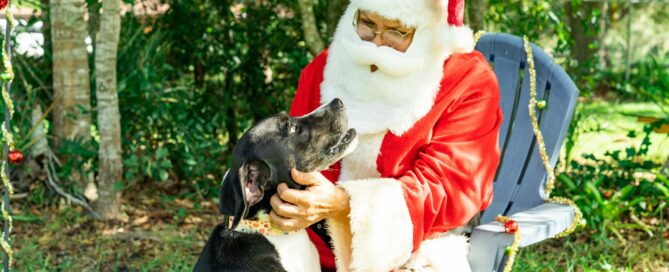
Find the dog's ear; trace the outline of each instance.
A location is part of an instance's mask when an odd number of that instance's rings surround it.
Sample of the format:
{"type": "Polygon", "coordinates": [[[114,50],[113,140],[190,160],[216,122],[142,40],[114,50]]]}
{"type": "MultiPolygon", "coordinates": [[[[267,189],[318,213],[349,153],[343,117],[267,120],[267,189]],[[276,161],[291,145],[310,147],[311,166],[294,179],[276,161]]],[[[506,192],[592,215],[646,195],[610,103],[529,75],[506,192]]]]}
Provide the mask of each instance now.
{"type": "Polygon", "coordinates": [[[240,196],[241,192],[239,187],[237,186],[238,182],[237,171],[232,171],[229,169],[225,174],[223,178],[219,192],[219,208],[221,214],[230,216],[235,214],[236,207],[238,202],[244,200],[240,196]]]}
{"type": "Polygon", "coordinates": [[[268,164],[260,160],[250,160],[245,162],[235,171],[229,171],[224,178],[219,197],[221,213],[234,216],[231,229],[235,229],[239,222],[248,215],[249,210],[252,205],[260,201],[264,196],[264,184],[272,181],[273,176],[272,171],[268,164]]]}

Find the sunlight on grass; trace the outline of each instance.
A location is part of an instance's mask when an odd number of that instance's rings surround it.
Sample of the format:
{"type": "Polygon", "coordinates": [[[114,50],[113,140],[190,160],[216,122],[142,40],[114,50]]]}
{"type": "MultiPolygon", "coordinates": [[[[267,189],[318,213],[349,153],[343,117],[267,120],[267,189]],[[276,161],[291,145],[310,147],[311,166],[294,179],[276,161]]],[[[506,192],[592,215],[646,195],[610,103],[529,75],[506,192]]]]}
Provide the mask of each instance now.
{"type": "MultiPolygon", "coordinates": [[[[600,157],[607,151],[616,150],[623,150],[631,145],[638,147],[642,140],[644,124],[637,121],[637,116],[644,116],[661,117],[663,113],[658,106],[650,102],[639,102],[618,104],[609,102],[593,102],[589,103],[583,103],[582,110],[585,116],[578,125],[582,129],[589,131],[579,134],[571,157],[575,158],[583,154],[591,154],[600,157]],[[635,131],[637,136],[633,139],[626,137],[629,131],[635,131]]],[[[652,143],[650,147],[648,157],[660,163],[665,161],[669,155],[669,134],[665,133],[663,134],[652,132],[650,138],[652,143]]]]}
{"type": "Polygon", "coordinates": [[[517,261],[514,266],[514,271],[668,271],[667,262],[669,258],[668,244],[666,240],[639,235],[634,239],[623,245],[616,239],[593,239],[592,234],[585,231],[575,233],[570,237],[562,239],[554,239],[519,250],[517,261]]]}

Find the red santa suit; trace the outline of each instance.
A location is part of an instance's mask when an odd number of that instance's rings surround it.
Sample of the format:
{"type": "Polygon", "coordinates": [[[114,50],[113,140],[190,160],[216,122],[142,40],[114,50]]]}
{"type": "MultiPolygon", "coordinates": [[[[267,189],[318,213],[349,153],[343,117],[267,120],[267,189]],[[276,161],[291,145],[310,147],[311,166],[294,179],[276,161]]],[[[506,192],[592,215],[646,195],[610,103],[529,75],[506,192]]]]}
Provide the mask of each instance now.
{"type": "Polygon", "coordinates": [[[345,248],[340,222],[328,221],[328,227],[335,253],[316,235],[310,232],[310,237],[318,248],[323,268],[332,268],[335,262],[339,271],[389,271],[403,265],[413,258],[424,258],[434,271],[461,271],[469,269],[466,257],[468,246],[465,238],[460,236],[439,237],[443,232],[465,225],[469,219],[489,205],[492,197],[492,183],[499,161],[498,135],[502,121],[498,85],[494,74],[481,54],[474,52],[472,32],[466,27],[446,23],[448,1],[442,1],[443,7],[433,18],[426,15],[434,12],[434,6],[416,4],[424,1],[397,0],[389,1],[353,0],[340,21],[330,49],[317,56],[302,72],[290,112],[294,117],[306,114],[335,98],[341,98],[346,108],[350,126],[358,131],[358,147],[323,174],[350,194],[350,214],[351,248],[345,248]],[[411,46],[404,54],[360,40],[351,24],[360,9],[374,11],[388,18],[399,18],[403,23],[417,28],[411,46]],[[339,257],[347,250],[351,251],[351,263],[343,263],[339,257]],[[380,70],[372,72],[370,64],[378,65],[380,70]]]}

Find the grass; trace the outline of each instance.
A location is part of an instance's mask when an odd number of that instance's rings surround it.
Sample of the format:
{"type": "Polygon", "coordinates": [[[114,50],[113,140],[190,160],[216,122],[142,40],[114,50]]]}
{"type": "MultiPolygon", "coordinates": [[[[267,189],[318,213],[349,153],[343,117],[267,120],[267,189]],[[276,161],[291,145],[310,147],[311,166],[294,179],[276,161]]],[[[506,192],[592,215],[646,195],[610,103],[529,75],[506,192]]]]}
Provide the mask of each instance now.
{"type": "Polygon", "coordinates": [[[198,203],[203,208],[197,209],[189,199],[176,199],[172,201],[150,201],[159,197],[147,191],[135,192],[130,198],[137,200],[141,197],[148,200],[127,201],[125,207],[127,219],[111,223],[97,222],[86,216],[81,208],[65,205],[61,208],[55,207],[47,207],[43,209],[28,209],[20,203],[15,203],[15,209],[40,219],[27,222],[17,222],[13,233],[15,256],[15,270],[20,271],[190,271],[203,247],[209,232],[219,220],[216,206],[213,202],[206,201],[198,203]],[[181,217],[176,214],[179,209],[188,210],[188,215],[181,217]]]}
{"type": "Polygon", "coordinates": [[[616,238],[592,239],[596,235],[591,231],[580,231],[567,238],[549,240],[520,250],[514,267],[516,271],[640,271],[665,272],[669,271],[669,242],[660,235],[649,237],[643,233],[627,232],[628,243],[623,244],[616,238]]]}
{"type": "MultiPolygon", "coordinates": [[[[658,106],[650,102],[618,103],[601,101],[597,102],[582,103],[580,110],[584,117],[578,121],[578,125],[581,132],[576,139],[576,144],[572,153],[572,159],[584,154],[592,154],[598,157],[602,156],[604,152],[612,150],[622,150],[631,145],[639,146],[642,139],[644,124],[637,121],[637,116],[643,116],[662,117],[663,113],[658,106]],[[629,131],[636,131],[637,137],[633,139],[626,137],[629,131]]],[[[669,134],[654,133],[652,132],[650,138],[652,144],[647,157],[658,162],[664,162],[669,156],[669,134]]]]}

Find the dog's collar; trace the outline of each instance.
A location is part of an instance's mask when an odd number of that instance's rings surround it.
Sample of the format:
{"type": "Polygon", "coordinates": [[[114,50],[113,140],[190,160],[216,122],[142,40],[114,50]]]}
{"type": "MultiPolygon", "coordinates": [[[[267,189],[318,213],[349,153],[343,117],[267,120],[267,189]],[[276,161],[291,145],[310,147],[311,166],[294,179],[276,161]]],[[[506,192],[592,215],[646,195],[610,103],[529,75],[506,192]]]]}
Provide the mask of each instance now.
{"type": "Polygon", "coordinates": [[[287,235],[291,232],[284,231],[273,226],[270,221],[268,213],[260,212],[257,216],[257,220],[241,220],[238,226],[235,230],[246,233],[258,233],[264,235],[287,235]]]}

